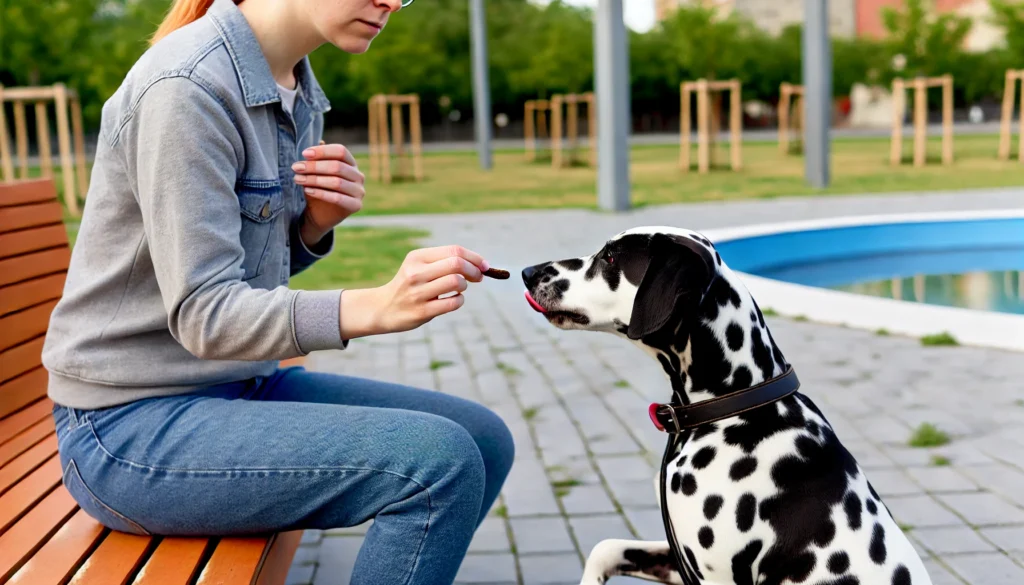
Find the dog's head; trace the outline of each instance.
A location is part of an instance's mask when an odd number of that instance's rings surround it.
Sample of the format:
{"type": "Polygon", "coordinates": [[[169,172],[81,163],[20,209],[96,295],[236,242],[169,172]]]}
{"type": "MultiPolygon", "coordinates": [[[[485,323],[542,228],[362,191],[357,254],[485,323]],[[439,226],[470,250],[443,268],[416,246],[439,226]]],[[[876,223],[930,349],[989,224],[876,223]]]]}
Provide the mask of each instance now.
{"type": "Polygon", "coordinates": [[[635,228],[619,234],[609,240],[593,255],[543,263],[523,269],[522,275],[527,291],[527,302],[559,328],[614,332],[636,341],[669,328],[677,329],[680,323],[693,316],[718,273],[721,261],[710,241],[694,231],[657,226],[635,228]]]}

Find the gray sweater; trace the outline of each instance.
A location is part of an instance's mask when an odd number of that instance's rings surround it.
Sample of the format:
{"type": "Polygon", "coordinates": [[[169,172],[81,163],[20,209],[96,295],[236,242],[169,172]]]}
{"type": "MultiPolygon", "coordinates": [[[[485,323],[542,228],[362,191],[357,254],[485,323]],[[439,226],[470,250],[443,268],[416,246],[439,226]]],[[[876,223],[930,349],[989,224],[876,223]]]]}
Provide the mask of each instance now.
{"type": "Polygon", "coordinates": [[[206,16],[166,37],[145,53],[104,107],[91,183],[62,299],[53,312],[43,351],[43,362],[49,373],[49,397],[58,404],[84,409],[106,407],[148,397],[185,393],[216,384],[270,374],[279,360],[347,345],[340,337],[340,291],[300,291],[288,289],[289,278],[333,250],[333,233],[308,249],[297,235],[305,200],[290,168],[307,146],[319,144],[328,103],[305,59],[296,68],[300,91],[292,116],[282,109],[276,84],[250,26],[231,0],[216,0],[206,16]]]}

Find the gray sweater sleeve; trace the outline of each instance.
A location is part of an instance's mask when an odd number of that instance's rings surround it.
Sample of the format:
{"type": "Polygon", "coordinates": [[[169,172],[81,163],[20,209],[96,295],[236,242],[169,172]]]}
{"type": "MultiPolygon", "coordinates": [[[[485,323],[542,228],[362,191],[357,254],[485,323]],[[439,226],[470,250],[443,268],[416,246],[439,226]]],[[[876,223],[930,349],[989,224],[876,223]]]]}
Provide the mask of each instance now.
{"type": "Polygon", "coordinates": [[[252,288],[242,280],[244,251],[239,236],[242,218],[235,189],[237,170],[245,163],[243,143],[224,102],[200,84],[182,76],[159,80],[146,91],[118,135],[125,143],[127,175],[138,183],[132,186],[141,208],[146,237],[172,337],[190,352],[205,360],[281,360],[318,350],[343,348],[346,344],[340,337],[340,291],[297,291],[281,286],[269,290],[252,288]]]}

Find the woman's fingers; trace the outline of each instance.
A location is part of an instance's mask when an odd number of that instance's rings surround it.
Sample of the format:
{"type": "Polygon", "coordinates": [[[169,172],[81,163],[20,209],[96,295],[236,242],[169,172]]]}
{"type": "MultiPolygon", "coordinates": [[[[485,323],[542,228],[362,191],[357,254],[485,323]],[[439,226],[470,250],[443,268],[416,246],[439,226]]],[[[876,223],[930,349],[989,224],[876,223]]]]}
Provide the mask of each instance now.
{"type": "Polygon", "coordinates": [[[296,175],[296,181],[299,182],[306,180],[315,175],[334,176],[357,183],[365,183],[365,175],[354,166],[343,161],[335,160],[312,160],[292,164],[292,168],[296,175]]]}
{"type": "Polygon", "coordinates": [[[450,274],[436,279],[420,286],[416,293],[417,297],[425,301],[428,301],[454,292],[461,293],[467,289],[468,285],[466,278],[459,274],[450,274]]]}
{"type": "Polygon", "coordinates": [[[462,307],[465,302],[465,297],[460,293],[455,295],[441,299],[435,299],[427,302],[426,307],[428,320],[444,314],[452,312],[462,307]]]}
{"type": "Polygon", "coordinates": [[[350,151],[344,146],[340,144],[322,144],[314,147],[310,147],[303,151],[303,156],[308,160],[323,160],[327,159],[340,160],[344,161],[353,166],[357,165],[354,157],[350,151]]]}
{"type": "Polygon", "coordinates": [[[306,196],[333,204],[353,214],[362,209],[362,197],[357,197],[333,191],[306,187],[304,190],[306,196]]]}
{"type": "Polygon", "coordinates": [[[443,259],[452,257],[463,258],[482,270],[486,270],[489,267],[484,259],[478,254],[457,245],[452,245],[448,246],[444,246],[417,250],[412,253],[417,259],[425,263],[433,263],[443,259]]]}
{"type": "Polygon", "coordinates": [[[448,275],[460,275],[469,280],[476,282],[482,281],[482,273],[479,268],[463,258],[459,257],[449,257],[425,265],[416,269],[413,278],[416,284],[427,283],[448,275]]]}

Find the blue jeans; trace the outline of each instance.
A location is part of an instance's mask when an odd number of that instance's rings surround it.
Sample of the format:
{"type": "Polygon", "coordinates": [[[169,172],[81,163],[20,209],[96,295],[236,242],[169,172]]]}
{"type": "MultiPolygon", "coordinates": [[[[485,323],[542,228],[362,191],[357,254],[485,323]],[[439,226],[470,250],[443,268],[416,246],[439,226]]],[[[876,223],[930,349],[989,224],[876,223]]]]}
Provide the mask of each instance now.
{"type": "Polygon", "coordinates": [[[441,393],[375,381],[313,372],[298,367],[281,369],[269,377],[215,386],[196,393],[142,400],[117,407],[86,411],[57,406],[54,411],[65,486],[84,510],[109,528],[132,533],[162,535],[228,535],[355,526],[374,519],[356,560],[352,584],[440,584],[453,582],[473,535],[494,502],[512,465],[514,450],[511,434],[499,417],[481,405],[441,393]]]}

